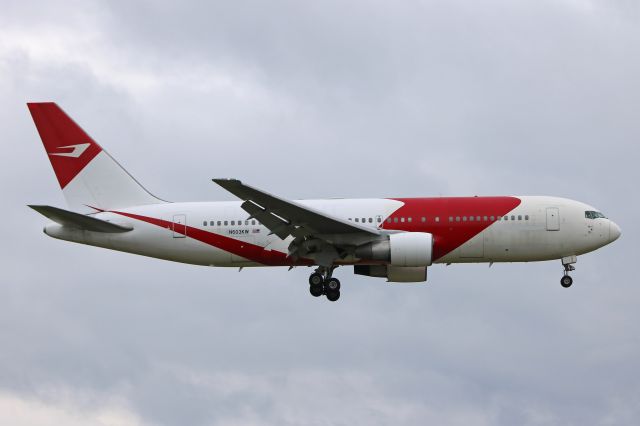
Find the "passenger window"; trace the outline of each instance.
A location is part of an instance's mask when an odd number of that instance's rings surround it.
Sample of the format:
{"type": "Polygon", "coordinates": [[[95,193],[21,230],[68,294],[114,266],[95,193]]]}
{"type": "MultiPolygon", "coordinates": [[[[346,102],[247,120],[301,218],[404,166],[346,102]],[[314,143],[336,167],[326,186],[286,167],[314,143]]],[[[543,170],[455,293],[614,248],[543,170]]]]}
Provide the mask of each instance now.
{"type": "Polygon", "coordinates": [[[456,216],[456,220],[455,218],[456,222],[460,222],[460,217],[458,216],[456,216]]]}
{"type": "Polygon", "coordinates": [[[231,225],[234,226],[235,225],[235,221],[231,221],[231,225]]]}
{"type": "Polygon", "coordinates": [[[408,219],[408,222],[412,222],[412,218],[410,216],[408,219]]]}
{"type": "MultiPolygon", "coordinates": [[[[494,216],[490,216],[490,221],[492,221],[492,223],[495,219],[495,217],[494,216]]],[[[486,217],[485,215],[485,219],[486,221],[486,217]]]]}
{"type": "MultiPolygon", "coordinates": [[[[477,216],[476,219],[477,221],[481,221],[481,217],[479,216],[477,216]]],[[[486,216],[485,219],[486,221],[486,216]]]]}
{"type": "Polygon", "coordinates": [[[390,219],[389,217],[387,220],[387,223],[391,223],[392,221],[391,217],[390,219]]]}
{"type": "Polygon", "coordinates": [[[221,226],[221,221],[217,221],[217,226],[221,226]]]}
{"type": "Polygon", "coordinates": [[[525,215],[525,220],[529,221],[527,220],[529,220],[529,215],[525,215]]]}
{"type": "Polygon", "coordinates": [[[377,223],[381,223],[382,220],[381,217],[377,217],[377,223]]]}
{"type": "Polygon", "coordinates": [[[426,217],[422,217],[421,220],[421,222],[424,222],[422,223],[426,222],[426,217]]]}
{"type": "Polygon", "coordinates": [[[373,222],[372,218],[369,218],[368,221],[369,223],[373,223],[373,222]]]}
{"type": "Polygon", "coordinates": [[[394,223],[398,223],[398,218],[396,217],[394,218],[393,219],[394,223]]]}
{"type": "Polygon", "coordinates": [[[403,222],[401,223],[405,222],[405,218],[403,217],[402,216],[400,221],[403,222]]]}
{"type": "Polygon", "coordinates": [[[207,226],[207,221],[204,221],[203,224],[203,226],[207,226]]]}
{"type": "Polygon", "coordinates": [[[474,221],[474,217],[472,216],[470,216],[469,219],[469,221],[474,221]]]}
{"type": "Polygon", "coordinates": [[[465,216],[464,215],[462,219],[464,223],[465,222],[467,221],[467,217],[465,216]]]}
{"type": "MultiPolygon", "coordinates": [[[[483,218],[484,221],[487,221],[488,219],[487,215],[486,217],[485,215],[483,218]]],[[[493,216],[492,219],[490,220],[493,220],[493,216]]]]}
{"type": "Polygon", "coordinates": [[[366,223],[366,219],[364,218],[362,218],[362,223],[366,223]]]}
{"type": "Polygon", "coordinates": [[[512,221],[516,220],[515,219],[515,215],[512,215],[511,218],[512,221]]]}
{"type": "Polygon", "coordinates": [[[359,222],[359,218],[355,218],[355,222],[359,222]]]}
{"type": "Polygon", "coordinates": [[[439,222],[439,217],[435,217],[435,222],[439,222]]]}
{"type": "Polygon", "coordinates": [[[225,227],[226,226],[228,225],[228,221],[225,220],[224,223],[225,227]]]}
{"type": "Polygon", "coordinates": [[[508,221],[508,216],[504,216],[503,220],[508,221]]]}
{"type": "Polygon", "coordinates": [[[453,218],[451,215],[449,218],[449,222],[453,222],[453,218]]]}
{"type": "Polygon", "coordinates": [[[518,220],[521,221],[522,220],[522,216],[520,215],[518,215],[518,220]]]}

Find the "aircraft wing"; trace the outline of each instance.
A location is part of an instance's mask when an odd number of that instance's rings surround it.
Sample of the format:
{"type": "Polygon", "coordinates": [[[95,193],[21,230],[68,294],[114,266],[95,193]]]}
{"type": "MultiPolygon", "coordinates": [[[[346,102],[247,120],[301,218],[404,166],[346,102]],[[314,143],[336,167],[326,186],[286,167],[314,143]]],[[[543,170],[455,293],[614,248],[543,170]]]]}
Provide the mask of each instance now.
{"type": "Polygon", "coordinates": [[[380,231],[374,228],[364,226],[341,219],[289,200],[281,198],[245,184],[236,179],[213,179],[214,182],[244,201],[242,208],[280,238],[285,239],[290,235],[300,238],[305,238],[313,236],[332,235],[366,234],[371,237],[376,237],[381,235],[380,231]]]}

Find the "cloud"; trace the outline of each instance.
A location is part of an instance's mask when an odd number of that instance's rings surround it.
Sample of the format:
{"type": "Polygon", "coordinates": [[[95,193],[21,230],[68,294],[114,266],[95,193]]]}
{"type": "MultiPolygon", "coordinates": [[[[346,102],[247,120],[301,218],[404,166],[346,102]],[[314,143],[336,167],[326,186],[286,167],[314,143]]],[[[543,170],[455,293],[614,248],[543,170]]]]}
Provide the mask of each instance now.
{"type": "Polygon", "coordinates": [[[0,397],[0,421],[4,424],[12,424],[18,426],[25,426],[51,424],[64,424],[70,426],[139,426],[144,424],[136,414],[124,408],[119,404],[112,402],[95,407],[84,407],[76,405],[67,398],[63,398],[45,401],[33,398],[22,398],[14,394],[2,393],[0,397]]]}
{"type": "Polygon", "coordinates": [[[638,289],[631,277],[638,229],[633,185],[638,179],[639,44],[638,7],[634,2],[427,2],[392,4],[381,2],[268,3],[75,2],[63,4],[8,2],[0,18],[0,119],[3,166],[0,170],[5,226],[0,246],[3,269],[0,291],[0,416],[12,424],[62,423],[67,424],[427,424],[635,424],[640,416],[640,389],[635,379],[640,349],[636,336],[638,289]],[[24,206],[30,202],[65,205],[23,102],[55,99],[142,183],[159,196],[174,200],[232,199],[209,181],[211,177],[235,177],[290,198],[456,195],[520,193],[563,195],[594,204],[622,225],[624,236],[613,245],[580,259],[571,291],[559,287],[559,263],[432,267],[427,286],[392,285],[352,275],[347,267],[337,271],[345,289],[338,304],[321,303],[306,293],[307,268],[225,270],[180,265],[56,241],[42,235],[43,220],[24,206]]]}

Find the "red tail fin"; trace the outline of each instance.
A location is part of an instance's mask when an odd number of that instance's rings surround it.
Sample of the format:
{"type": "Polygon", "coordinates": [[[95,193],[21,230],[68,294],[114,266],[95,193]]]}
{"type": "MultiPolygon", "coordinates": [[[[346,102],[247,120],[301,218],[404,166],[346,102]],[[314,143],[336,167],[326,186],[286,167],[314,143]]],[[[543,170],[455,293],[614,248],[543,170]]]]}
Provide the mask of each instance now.
{"type": "Polygon", "coordinates": [[[109,209],[163,203],[147,191],[63,111],[54,103],[31,103],[27,104],[65,197],[70,208],[76,211],[91,211],[91,208],[109,209]]]}
{"type": "Polygon", "coordinates": [[[28,107],[41,138],[60,185],[63,190],[85,167],[93,159],[102,151],[101,147],[56,104],[52,102],[28,103],[28,107]]]}

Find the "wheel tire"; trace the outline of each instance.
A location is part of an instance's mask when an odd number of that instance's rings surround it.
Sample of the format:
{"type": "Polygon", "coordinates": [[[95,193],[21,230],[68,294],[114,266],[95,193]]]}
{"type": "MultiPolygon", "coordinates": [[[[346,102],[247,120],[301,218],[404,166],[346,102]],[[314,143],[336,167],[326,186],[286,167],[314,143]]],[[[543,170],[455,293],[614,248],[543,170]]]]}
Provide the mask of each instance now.
{"type": "Polygon", "coordinates": [[[332,291],[339,291],[340,289],[340,282],[339,280],[335,278],[331,278],[326,284],[325,282],[325,287],[327,292],[332,291]]]}
{"type": "Polygon", "coordinates": [[[310,290],[310,294],[315,297],[318,297],[322,295],[324,291],[323,285],[321,284],[311,284],[309,290],[310,290]]]}
{"type": "Polygon", "coordinates": [[[562,287],[567,288],[571,287],[572,283],[573,285],[573,279],[568,275],[566,275],[562,277],[560,282],[562,287]]]}
{"type": "Polygon", "coordinates": [[[310,275],[309,279],[309,283],[311,286],[316,285],[322,285],[324,279],[322,275],[318,273],[314,273],[310,275]]]}
{"type": "Polygon", "coordinates": [[[339,290],[336,290],[332,291],[328,291],[326,294],[326,296],[328,300],[333,302],[337,301],[340,297],[340,292],[339,290]]]}

